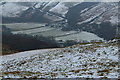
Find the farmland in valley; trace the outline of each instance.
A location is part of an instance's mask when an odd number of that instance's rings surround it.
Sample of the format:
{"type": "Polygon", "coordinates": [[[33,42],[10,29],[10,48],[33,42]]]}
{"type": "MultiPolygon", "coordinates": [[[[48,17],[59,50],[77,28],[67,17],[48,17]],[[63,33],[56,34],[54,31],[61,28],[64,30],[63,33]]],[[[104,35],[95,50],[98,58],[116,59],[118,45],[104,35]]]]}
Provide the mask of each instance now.
{"type": "Polygon", "coordinates": [[[13,34],[24,34],[35,35],[42,36],[40,35],[47,37],[51,36],[55,38],[57,40],[64,40],[62,41],[71,40],[79,40],[77,41],[81,40],[85,40],[89,41],[94,39],[95,40],[103,40],[103,39],[94,34],[83,31],[62,31],[61,28],[57,28],[48,26],[47,27],[45,23],[40,24],[42,23],[11,23],[9,24],[3,24],[8,28],[10,28],[13,34]]]}

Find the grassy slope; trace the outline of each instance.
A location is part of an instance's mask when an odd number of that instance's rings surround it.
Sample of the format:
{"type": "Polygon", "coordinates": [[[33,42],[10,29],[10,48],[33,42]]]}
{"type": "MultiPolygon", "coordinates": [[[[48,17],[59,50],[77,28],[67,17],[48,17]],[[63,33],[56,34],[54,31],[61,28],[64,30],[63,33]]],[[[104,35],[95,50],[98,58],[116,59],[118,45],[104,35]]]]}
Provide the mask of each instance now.
{"type": "MultiPolygon", "coordinates": [[[[113,42],[108,42],[110,43],[90,43],[73,45],[73,46],[60,49],[50,50],[45,52],[39,51],[38,50],[38,54],[34,54],[35,51],[33,51],[33,55],[28,56],[30,57],[19,58],[19,59],[8,60],[8,62],[4,62],[2,63],[4,68],[2,69],[3,73],[3,77],[13,77],[24,78],[22,77],[31,78],[51,78],[49,77],[55,78],[59,77],[60,78],[64,77],[75,78],[80,77],[91,78],[89,77],[97,78],[101,77],[102,78],[117,78],[118,76],[118,56],[117,51],[118,51],[117,47],[117,43],[113,42]]],[[[22,54],[29,54],[29,52],[25,52],[22,54]]],[[[32,52],[30,53],[32,54],[32,52]]]]}

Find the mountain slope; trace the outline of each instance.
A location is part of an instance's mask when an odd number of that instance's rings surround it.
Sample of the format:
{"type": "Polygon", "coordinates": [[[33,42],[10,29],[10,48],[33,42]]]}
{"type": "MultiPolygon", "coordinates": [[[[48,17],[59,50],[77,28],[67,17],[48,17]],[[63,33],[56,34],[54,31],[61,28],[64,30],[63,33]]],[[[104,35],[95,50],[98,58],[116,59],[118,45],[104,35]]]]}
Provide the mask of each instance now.
{"type": "Polygon", "coordinates": [[[80,44],[76,45],[66,48],[57,49],[45,50],[40,50],[24,52],[11,55],[5,56],[2,57],[3,60],[2,61],[1,71],[3,72],[3,77],[6,78],[106,78],[104,77],[111,78],[118,78],[118,49],[117,44],[115,40],[112,41],[104,43],[96,43],[80,44]]]}
{"type": "Polygon", "coordinates": [[[109,40],[115,37],[117,32],[116,31],[118,24],[118,2],[55,2],[49,1],[51,2],[33,2],[29,3],[9,2],[2,4],[3,12],[5,14],[0,14],[3,18],[3,23],[9,22],[7,23],[14,22],[34,22],[47,23],[49,26],[54,27],[61,27],[63,31],[67,30],[68,31],[73,30],[77,30],[86,31],[92,33],[93,33],[104,39],[109,40]],[[108,36],[106,34],[107,32],[108,36]],[[14,7],[15,6],[17,7],[14,7]],[[10,10],[11,9],[13,10],[10,10]]]}
{"type": "Polygon", "coordinates": [[[24,6],[13,3],[7,3],[3,5],[1,11],[2,9],[2,14],[0,14],[1,15],[7,17],[19,17],[19,16],[21,13],[22,12],[29,8],[29,7],[24,6]]]}
{"type": "Polygon", "coordinates": [[[97,21],[97,23],[103,21],[110,21],[115,24],[117,24],[115,23],[119,20],[117,20],[118,8],[118,4],[116,1],[115,3],[113,2],[103,3],[105,2],[99,3],[101,2],[81,2],[83,3],[79,2],[46,2],[34,3],[36,2],[32,3],[33,2],[29,3],[13,2],[9,2],[5,3],[1,5],[3,10],[3,13],[5,14],[1,14],[2,16],[7,17],[16,17],[16,15],[20,16],[20,14],[24,14],[24,11],[31,9],[31,11],[25,15],[29,14],[34,15],[33,13],[40,13],[36,10],[40,10],[40,12],[42,11],[45,18],[46,16],[46,18],[50,17],[49,19],[55,20],[54,19],[53,17],[55,17],[55,19],[58,19],[66,17],[65,15],[67,15],[69,19],[69,13],[70,15],[71,13],[70,17],[73,18],[75,17],[73,16],[77,16],[79,20],[79,23],[77,24],[82,24],[82,23],[90,21],[93,19],[96,19],[93,21],[92,22],[96,23],[97,21]],[[77,14],[79,15],[74,15],[77,14]],[[116,21],[113,21],[114,20],[116,21]]]}

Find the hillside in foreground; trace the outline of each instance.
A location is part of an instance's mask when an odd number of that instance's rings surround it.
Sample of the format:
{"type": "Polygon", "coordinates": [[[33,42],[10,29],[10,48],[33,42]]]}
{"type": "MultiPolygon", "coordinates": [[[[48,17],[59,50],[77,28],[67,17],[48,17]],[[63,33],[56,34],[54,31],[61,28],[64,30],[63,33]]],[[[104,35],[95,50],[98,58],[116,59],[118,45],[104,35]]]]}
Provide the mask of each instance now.
{"type": "Polygon", "coordinates": [[[2,64],[0,67],[3,75],[1,76],[4,78],[118,78],[119,73],[118,72],[118,48],[117,43],[114,39],[113,41],[105,42],[96,42],[84,44],[79,44],[64,48],[51,49],[47,49],[30,51],[22,52],[10,55],[2,56],[0,56],[1,59],[2,57],[2,64]]]}

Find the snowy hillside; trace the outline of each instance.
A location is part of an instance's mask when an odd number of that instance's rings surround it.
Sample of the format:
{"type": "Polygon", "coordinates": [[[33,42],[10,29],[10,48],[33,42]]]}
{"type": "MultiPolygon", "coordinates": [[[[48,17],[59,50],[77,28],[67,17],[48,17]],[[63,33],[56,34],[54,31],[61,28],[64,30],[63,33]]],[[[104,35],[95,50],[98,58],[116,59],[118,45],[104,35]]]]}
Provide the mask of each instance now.
{"type": "Polygon", "coordinates": [[[2,77],[7,78],[118,78],[118,49],[117,44],[114,39],[114,41],[111,41],[103,43],[97,43],[80,44],[74,45],[70,47],[64,48],[53,49],[39,50],[29,51],[13,54],[14,55],[1,56],[2,60],[2,66],[0,66],[1,70],[3,73],[2,77]]]}
{"type": "MultiPolygon", "coordinates": [[[[80,4],[85,2],[55,2],[51,1],[49,2],[34,2],[28,3],[12,2],[8,2],[0,5],[1,7],[2,5],[3,14],[0,14],[1,15],[5,17],[17,17],[23,15],[25,11],[30,12],[25,14],[31,16],[35,13],[39,14],[43,14],[44,17],[51,20],[56,21],[62,20],[66,18],[65,17],[68,11],[75,7],[75,6],[82,5],[80,4]],[[40,10],[40,12],[36,11],[39,10],[40,10]]],[[[79,14],[81,16],[77,16],[81,18],[80,19],[78,23],[79,24],[80,24],[91,21],[94,23],[104,22],[105,21],[109,21],[113,23],[114,24],[116,24],[118,20],[117,18],[118,14],[118,5],[116,1],[116,3],[112,2],[105,3],[103,1],[102,3],[91,5],[87,7],[82,9],[83,8],[76,9],[78,8],[75,8],[79,14]]],[[[85,6],[87,5],[83,5],[81,6],[85,6]]],[[[42,16],[37,16],[40,17],[42,16]]]]}
{"type": "Polygon", "coordinates": [[[17,14],[20,14],[31,8],[33,8],[33,10],[28,13],[28,14],[32,13],[31,14],[38,9],[41,11],[45,12],[44,17],[49,19],[53,18],[52,21],[54,18],[52,17],[55,17],[55,19],[58,18],[58,20],[60,16],[56,15],[57,14],[65,15],[65,14],[68,10],[68,8],[73,6],[79,2],[73,3],[72,4],[68,2],[55,2],[52,1],[48,2],[41,2],[37,3],[33,2],[34,3],[27,3],[13,2],[8,2],[0,5],[1,7],[2,5],[2,10],[4,11],[1,11],[5,14],[0,14],[1,15],[5,17],[17,17],[15,15],[21,16],[17,14]],[[53,14],[54,12],[56,14],[53,14]],[[29,6],[27,5],[29,4],[29,6]],[[12,7],[12,11],[11,9],[12,7]],[[51,13],[52,11],[53,13],[51,13]]]}
{"type": "MultiPolygon", "coordinates": [[[[44,17],[54,21],[59,20],[61,20],[64,16],[65,18],[65,14],[67,14],[67,13],[71,7],[73,7],[77,5],[79,5],[82,3],[80,2],[54,2],[50,1],[52,2],[44,2],[34,3],[36,2],[32,3],[25,3],[15,2],[11,2],[5,3],[0,6],[2,6],[3,14],[0,14],[1,15],[5,17],[16,17],[16,15],[19,16],[25,11],[31,8],[32,8],[34,9],[30,11],[32,12],[27,13],[26,15],[31,13],[31,14],[35,12],[38,9],[44,12],[45,12],[44,17]]],[[[82,18],[78,24],[79,24],[90,21],[94,19],[96,20],[92,22],[110,21],[115,24],[118,20],[117,21],[118,5],[117,3],[113,3],[109,2],[111,3],[100,3],[95,5],[89,6],[86,8],[82,10],[78,10],[77,12],[80,12],[80,15],[82,18]]],[[[42,14],[40,13],[36,12],[39,14],[42,14]]],[[[84,4],[83,6],[85,6],[84,4]]]]}
{"type": "Polygon", "coordinates": [[[28,7],[16,4],[14,2],[12,3],[8,3],[4,5],[0,8],[2,8],[1,11],[2,9],[2,14],[0,14],[0,16],[3,15],[1,16],[12,17],[19,17],[20,14],[24,11],[30,7],[28,7]]]}
{"type": "Polygon", "coordinates": [[[96,6],[89,10],[82,12],[80,16],[81,16],[83,20],[79,20],[81,21],[77,24],[81,24],[87,22],[96,23],[100,24],[102,22],[110,21],[111,23],[116,24],[118,23],[118,3],[98,3],[100,4],[96,6]]]}
{"type": "Polygon", "coordinates": [[[53,0],[54,1],[42,2],[31,2],[27,3],[23,2],[7,2],[1,3],[2,9],[2,13],[0,13],[0,16],[4,17],[2,19],[3,23],[8,23],[15,22],[13,23],[28,22],[34,22],[45,23],[50,26],[53,27],[61,27],[62,30],[78,30],[85,31],[96,34],[98,36],[107,40],[113,39],[116,35],[116,27],[118,24],[118,2],[80,2],[66,2],[62,1],[60,2],[56,2],[53,0]],[[109,34],[109,37],[107,37],[106,33],[109,34]]]}

